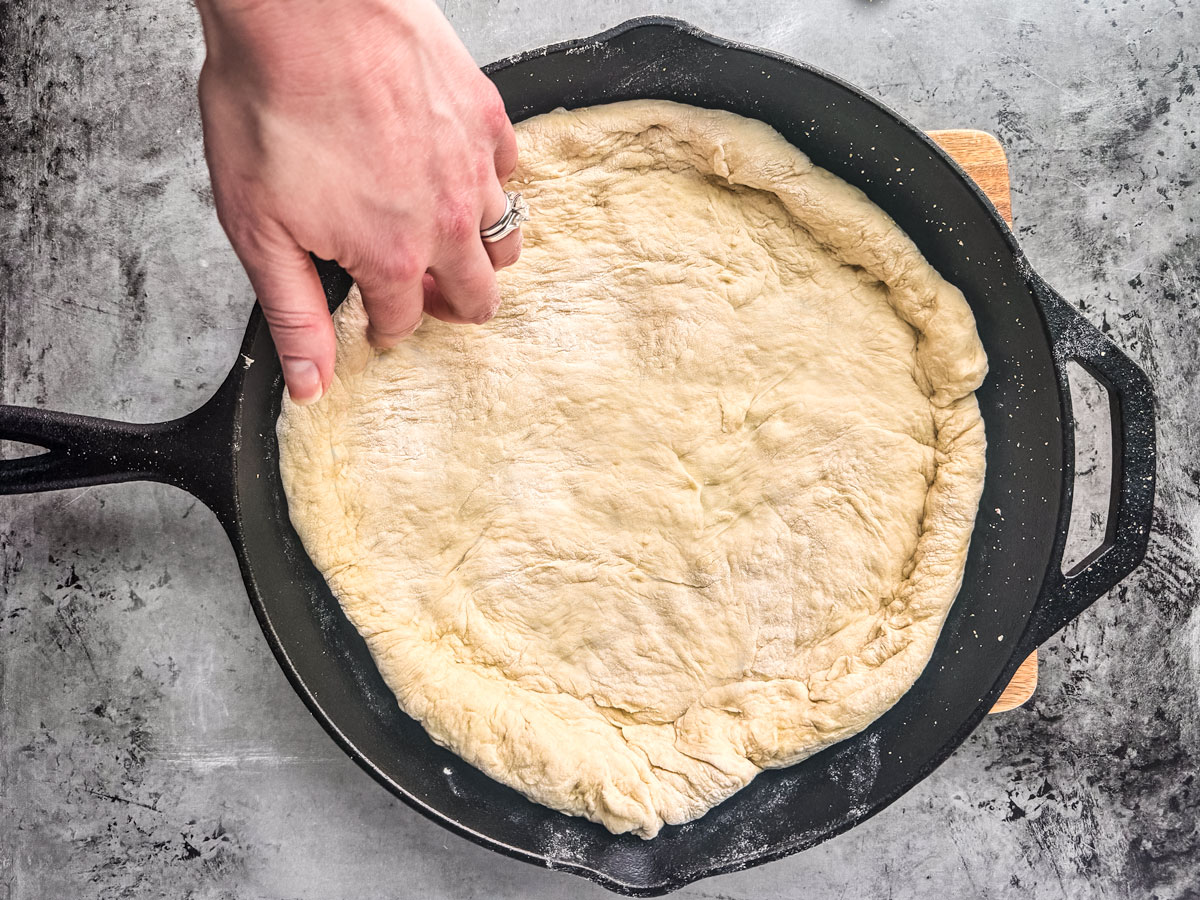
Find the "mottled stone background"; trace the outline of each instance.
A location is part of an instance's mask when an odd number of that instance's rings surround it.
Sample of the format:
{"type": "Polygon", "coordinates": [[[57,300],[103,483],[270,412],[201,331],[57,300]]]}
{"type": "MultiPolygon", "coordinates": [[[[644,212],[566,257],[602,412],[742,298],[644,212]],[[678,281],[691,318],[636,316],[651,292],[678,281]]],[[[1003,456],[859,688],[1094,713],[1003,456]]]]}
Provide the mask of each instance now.
{"type": "MultiPolygon", "coordinates": [[[[808,0],[655,0],[446,0],[447,12],[480,62],[657,11],[683,17],[717,33],[777,49],[827,68],[872,91],[923,127],[972,126],[996,131],[1010,151],[1017,233],[1037,269],[1148,370],[1160,395],[1160,499],[1150,553],[1142,569],[1046,646],[1038,696],[1026,709],[987,720],[951,760],[894,806],[859,828],[799,857],[691,886],[680,896],[718,898],[1166,898],[1200,897],[1200,786],[1194,782],[1200,739],[1200,614],[1196,609],[1200,509],[1197,147],[1200,11],[1192,0],[808,0]]],[[[312,898],[456,897],[511,898],[603,897],[600,888],[499,857],[441,830],[390,797],[337,750],[286,685],[252,617],[231,551],[211,513],[180,491],[143,483],[0,501],[0,899],[93,897],[312,898]]],[[[203,160],[193,84],[203,56],[196,14],[184,0],[0,0],[0,383],[5,401],[146,421],[178,415],[201,403],[232,362],[252,296],[215,220],[203,160]]]]}

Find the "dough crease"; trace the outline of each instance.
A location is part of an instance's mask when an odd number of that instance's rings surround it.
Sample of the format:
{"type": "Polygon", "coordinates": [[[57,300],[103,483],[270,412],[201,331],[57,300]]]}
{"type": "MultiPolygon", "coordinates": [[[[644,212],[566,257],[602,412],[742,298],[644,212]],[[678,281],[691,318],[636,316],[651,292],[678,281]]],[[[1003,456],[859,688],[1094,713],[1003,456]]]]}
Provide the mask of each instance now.
{"type": "Polygon", "coordinates": [[[860,191],[820,167],[763,122],[665,101],[638,100],[539,116],[517,125],[521,161],[509,187],[523,192],[531,208],[521,262],[499,274],[504,304],[489,324],[465,328],[426,318],[413,337],[385,353],[370,347],[358,288],[335,313],[338,353],[334,383],[320,403],[300,408],[285,397],[278,425],[282,477],[292,523],[404,709],[440,744],[538,803],[644,837],[698,817],[767,769],[791,765],[865,728],[904,694],[923,670],[959,588],[984,477],[985,430],[974,395],[986,372],[986,359],[966,299],[934,270],[898,226],[860,191]]]}

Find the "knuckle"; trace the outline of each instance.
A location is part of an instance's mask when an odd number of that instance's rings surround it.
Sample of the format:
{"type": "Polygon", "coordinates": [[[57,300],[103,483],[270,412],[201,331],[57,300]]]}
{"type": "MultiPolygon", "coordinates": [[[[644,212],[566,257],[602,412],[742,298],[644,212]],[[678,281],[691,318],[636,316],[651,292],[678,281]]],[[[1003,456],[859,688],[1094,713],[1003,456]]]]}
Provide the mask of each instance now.
{"type": "Polygon", "coordinates": [[[216,197],[216,207],[218,220],[235,250],[242,252],[253,252],[262,250],[262,236],[252,222],[252,217],[244,213],[240,204],[218,191],[216,197]]]}
{"type": "Polygon", "coordinates": [[[454,241],[464,241],[470,239],[478,234],[479,225],[470,207],[460,199],[444,202],[440,225],[441,230],[444,236],[454,241]]]}
{"type": "Polygon", "coordinates": [[[494,161],[491,157],[480,155],[471,162],[471,173],[476,184],[483,186],[496,184],[496,177],[494,161]]]}
{"type": "Polygon", "coordinates": [[[505,152],[497,156],[495,160],[495,164],[496,174],[502,184],[508,182],[511,178],[517,167],[517,155],[515,149],[512,153],[505,152]]]}
{"type": "Polygon", "coordinates": [[[318,330],[324,313],[302,307],[272,304],[264,304],[263,311],[273,335],[286,337],[309,334],[318,330]]]}
{"type": "Polygon", "coordinates": [[[294,246],[280,235],[278,226],[274,220],[266,219],[252,199],[218,194],[216,201],[218,220],[225,232],[231,245],[242,261],[256,267],[266,267],[292,262],[294,246]]]}
{"type": "Polygon", "coordinates": [[[489,89],[484,98],[481,111],[484,123],[491,134],[500,135],[512,127],[502,98],[494,86],[489,85],[489,89]]]}
{"type": "Polygon", "coordinates": [[[424,266],[415,254],[404,252],[400,252],[381,260],[380,273],[382,277],[393,283],[404,283],[414,281],[423,274],[424,266]]]}

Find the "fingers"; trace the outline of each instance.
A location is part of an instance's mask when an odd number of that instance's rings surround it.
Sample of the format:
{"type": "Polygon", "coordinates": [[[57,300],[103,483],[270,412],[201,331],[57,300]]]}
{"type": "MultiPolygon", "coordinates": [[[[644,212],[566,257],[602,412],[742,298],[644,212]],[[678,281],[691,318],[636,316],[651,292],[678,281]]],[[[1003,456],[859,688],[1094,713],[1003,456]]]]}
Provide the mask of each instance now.
{"type": "Polygon", "coordinates": [[[477,233],[474,240],[459,241],[445,247],[443,255],[429,270],[434,282],[425,298],[430,314],[447,321],[460,323],[479,324],[491,319],[499,305],[499,294],[492,263],[477,233]]]}
{"type": "MultiPolygon", "coordinates": [[[[514,264],[520,256],[522,238],[519,227],[500,241],[485,243],[481,241],[494,269],[498,270],[514,264]]],[[[490,191],[482,217],[481,228],[485,228],[497,222],[504,213],[507,207],[506,194],[498,182],[494,191],[490,191]]]]}
{"type": "Polygon", "coordinates": [[[449,304],[432,275],[427,273],[423,280],[423,299],[424,311],[434,318],[456,324],[473,324],[470,320],[457,313],[449,304]]]}
{"type": "Polygon", "coordinates": [[[404,278],[393,279],[384,274],[374,274],[355,277],[363,297],[363,303],[369,319],[368,338],[374,346],[384,349],[392,347],[412,334],[420,324],[423,312],[423,300],[422,281],[418,275],[406,274],[404,278]]]}
{"type": "Polygon", "coordinates": [[[496,174],[501,184],[508,181],[516,167],[518,156],[518,149],[514,130],[506,117],[497,140],[497,147],[494,158],[496,174]]]}
{"type": "MultiPolygon", "coordinates": [[[[518,149],[514,130],[506,117],[500,130],[494,160],[498,183],[495,190],[490,192],[482,216],[481,229],[496,222],[506,209],[506,199],[502,185],[511,177],[518,161],[518,149]]],[[[496,270],[512,265],[519,259],[522,239],[519,228],[501,241],[485,244],[485,249],[496,270]]]]}
{"type": "Polygon", "coordinates": [[[287,237],[279,236],[267,243],[250,248],[235,246],[249,276],[265,315],[280,361],[289,394],[294,403],[306,405],[320,399],[332,380],[336,348],[334,332],[323,289],[316,271],[307,253],[287,237]]]}
{"type": "Polygon", "coordinates": [[[499,305],[499,294],[493,271],[512,265],[520,256],[522,239],[519,229],[497,242],[484,243],[477,233],[480,229],[499,220],[507,209],[507,199],[501,184],[514,171],[517,160],[517,145],[514,132],[500,105],[501,121],[493,160],[498,181],[490,184],[479,223],[458,220],[447,227],[439,258],[424,272],[400,258],[371,273],[352,272],[360,288],[370,323],[369,336],[374,345],[389,349],[419,328],[422,312],[451,323],[478,324],[491,319],[499,305]]]}
{"type": "Polygon", "coordinates": [[[518,261],[522,247],[522,234],[519,227],[501,240],[496,242],[483,244],[494,269],[498,270],[512,265],[518,261]]]}

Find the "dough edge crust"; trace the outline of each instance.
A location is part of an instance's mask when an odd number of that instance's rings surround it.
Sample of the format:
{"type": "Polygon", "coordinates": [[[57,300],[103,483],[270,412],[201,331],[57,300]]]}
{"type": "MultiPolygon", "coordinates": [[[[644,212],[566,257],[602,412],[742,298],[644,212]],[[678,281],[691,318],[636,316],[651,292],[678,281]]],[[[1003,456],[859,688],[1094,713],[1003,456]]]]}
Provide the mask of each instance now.
{"type": "MultiPolygon", "coordinates": [[[[925,513],[911,574],[897,591],[894,612],[858,658],[842,660],[810,680],[730,684],[709,691],[675,722],[676,746],[656,749],[654,759],[628,742],[642,726],[619,728],[573,719],[567,727],[552,695],[534,694],[491,670],[464,665],[443,645],[422,640],[416,632],[377,639],[339,584],[337,567],[347,548],[331,553],[326,524],[338,513],[336,494],[321,490],[321,475],[291,457],[303,434],[329,427],[321,406],[298,408],[286,396],[278,423],[282,477],[297,533],[352,621],[366,637],[376,663],[403,710],[421,722],[431,737],[492,777],[546,806],[598,822],[614,832],[654,837],[663,825],[692,821],[749,783],[762,769],[789,766],[861,730],[898,701],[923,671],[959,588],[983,483],[985,444],[983,422],[973,393],[986,373],[986,361],[966,299],[930,266],[901,229],[860,191],[817,166],[767,124],[728,113],[661,101],[635,100],[539,116],[516,126],[522,144],[538,144],[541,153],[583,154],[607,134],[660,128],[693,150],[693,165],[705,175],[775,194],[794,217],[844,263],[858,266],[887,285],[894,310],[919,333],[916,357],[926,380],[936,428],[936,473],[925,500],[925,513]]],[[[356,290],[334,317],[339,337],[338,377],[350,376],[370,350],[343,351],[361,341],[366,317],[356,290]]]]}

